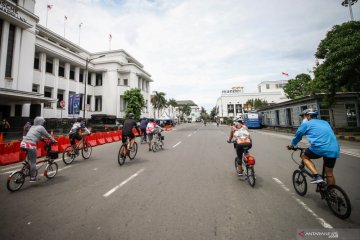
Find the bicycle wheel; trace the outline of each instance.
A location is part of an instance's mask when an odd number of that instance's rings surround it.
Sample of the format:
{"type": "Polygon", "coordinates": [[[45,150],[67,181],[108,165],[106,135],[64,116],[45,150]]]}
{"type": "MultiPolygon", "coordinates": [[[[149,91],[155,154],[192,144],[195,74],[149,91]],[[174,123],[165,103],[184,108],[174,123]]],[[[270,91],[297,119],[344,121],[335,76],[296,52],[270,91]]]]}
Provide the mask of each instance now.
{"type": "Polygon", "coordinates": [[[293,185],[295,190],[300,196],[304,196],[306,194],[307,190],[307,183],[305,175],[299,170],[295,170],[293,174],[292,181],[293,179],[293,185]]]}
{"type": "Polygon", "coordinates": [[[7,189],[12,192],[18,191],[23,185],[25,181],[25,176],[23,172],[22,171],[18,171],[11,174],[7,181],[7,189]]]}
{"type": "Polygon", "coordinates": [[[134,143],[131,150],[129,150],[129,155],[128,153],[130,160],[134,159],[136,155],[138,150],[138,146],[136,142],[134,142],[134,143]]]}
{"type": "Polygon", "coordinates": [[[253,187],[255,186],[256,179],[255,176],[255,172],[253,166],[247,166],[247,180],[250,186],[253,187]]]}
{"type": "Polygon", "coordinates": [[[82,157],[85,159],[86,159],[90,158],[92,151],[92,147],[90,143],[86,141],[84,141],[84,146],[81,153],[82,153],[82,157]]]}
{"type": "Polygon", "coordinates": [[[76,156],[76,154],[75,154],[72,146],[70,145],[71,146],[67,146],[64,151],[63,154],[62,158],[64,163],[67,165],[71,164],[74,160],[76,156]]]}
{"type": "Polygon", "coordinates": [[[336,216],[340,218],[341,219],[345,219],[349,217],[351,213],[351,204],[349,199],[347,195],[344,190],[340,187],[336,185],[329,185],[327,189],[327,193],[326,200],[328,205],[330,209],[334,214],[336,216]]]}
{"type": "Polygon", "coordinates": [[[118,154],[118,162],[121,167],[125,162],[126,156],[126,146],[123,144],[120,148],[118,154]]]}
{"type": "Polygon", "coordinates": [[[48,164],[45,169],[44,176],[49,179],[50,179],[54,178],[58,171],[58,166],[56,162],[52,162],[48,164]]]}
{"type": "Polygon", "coordinates": [[[158,150],[158,146],[157,142],[155,142],[151,145],[153,146],[151,147],[153,152],[157,152],[158,150]]]}

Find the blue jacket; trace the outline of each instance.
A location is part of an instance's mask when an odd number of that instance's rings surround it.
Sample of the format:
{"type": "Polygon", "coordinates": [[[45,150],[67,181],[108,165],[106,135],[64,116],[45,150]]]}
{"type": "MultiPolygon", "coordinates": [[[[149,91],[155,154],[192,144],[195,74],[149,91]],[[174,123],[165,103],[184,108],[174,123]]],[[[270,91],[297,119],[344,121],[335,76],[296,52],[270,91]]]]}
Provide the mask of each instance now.
{"type": "Polygon", "coordinates": [[[296,133],[293,140],[292,139],[291,145],[296,146],[301,140],[305,134],[311,145],[309,149],[316,154],[324,157],[333,158],[338,158],[340,155],[340,148],[332,129],[327,121],[316,119],[312,119],[308,121],[301,124],[296,133]]]}

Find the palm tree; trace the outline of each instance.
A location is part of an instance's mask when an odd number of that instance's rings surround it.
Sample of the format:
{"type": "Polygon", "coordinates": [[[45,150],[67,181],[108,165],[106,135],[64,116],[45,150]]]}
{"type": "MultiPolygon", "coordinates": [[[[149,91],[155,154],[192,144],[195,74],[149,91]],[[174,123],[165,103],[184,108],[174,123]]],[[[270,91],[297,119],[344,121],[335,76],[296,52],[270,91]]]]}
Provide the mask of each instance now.
{"type": "Polygon", "coordinates": [[[154,119],[155,117],[155,111],[157,108],[158,112],[158,116],[159,118],[159,113],[160,109],[164,108],[168,104],[166,104],[167,102],[165,98],[165,93],[161,92],[159,92],[155,91],[153,97],[151,98],[151,102],[154,109],[154,119]]]}
{"type": "Polygon", "coordinates": [[[190,115],[191,111],[191,107],[187,104],[184,105],[180,108],[182,113],[182,118],[185,118],[183,117],[184,113],[187,117],[190,115]]]}
{"type": "MultiPolygon", "coordinates": [[[[168,103],[168,107],[169,105],[171,110],[172,116],[174,115],[173,111],[174,109],[177,105],[177,101],[175,99],[171,98],[170,100],[169,98],[167,105],[168,103]]],[[[169,114],[170,116],[170,111],[169,114]]]]}

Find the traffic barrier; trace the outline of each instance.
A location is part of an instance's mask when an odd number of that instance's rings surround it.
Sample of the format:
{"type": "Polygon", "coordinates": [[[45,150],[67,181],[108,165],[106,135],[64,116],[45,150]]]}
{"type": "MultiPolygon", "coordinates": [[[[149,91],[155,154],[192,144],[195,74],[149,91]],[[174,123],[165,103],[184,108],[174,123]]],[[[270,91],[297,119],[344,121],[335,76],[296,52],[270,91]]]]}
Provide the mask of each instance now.
{"type": "Polygon", "coordinates": [[[112,134],[113,141],[120,141],[121,134],[120,130],[116,131],[113,131],[112,134]]]}
{"type": "Polygon", "coordinates": [[[172,129],[171,125],[167,125],[163,128],[165,128],[165,131],[171,131],[172,129]]]}
{"type": "Polygon", "coordinates": [[[58,141],[58,145],[57,143],[58,148],[58,152],[64,152],[66,147],[69,145],[70,145],[70,140],[69,138],[64,136],[60,136],[57,141],[58,141]]]}
{"type": "Polygon", "coordinates": [[[20,160],[20,143],[18,140],[17,142],[13,142],[0,144],[1,145],[0,154],[0,165],[4,165],[19,162],[20,160]]]}
{"type": "Polygon", "coordinates": [[[99,146],[100,145],[105,144],[105,141],[104,134],[100,132],[97,132],[96,135],[96,140],[99,146]]]}
{"type": "Polygon", "coordinates": [[[108,132],[104,133],[106,143],[110,143],[113,142],[113,139],[110,133],[111,132],[108,132]]]}
{"type": "Polygon", "coordinates": [[[92,134],[88,136],[87,135],[86,139],[91,145],[92,146],[97,146],[98,144],[96,140],[96,135],[94,134],[92,134]]]}

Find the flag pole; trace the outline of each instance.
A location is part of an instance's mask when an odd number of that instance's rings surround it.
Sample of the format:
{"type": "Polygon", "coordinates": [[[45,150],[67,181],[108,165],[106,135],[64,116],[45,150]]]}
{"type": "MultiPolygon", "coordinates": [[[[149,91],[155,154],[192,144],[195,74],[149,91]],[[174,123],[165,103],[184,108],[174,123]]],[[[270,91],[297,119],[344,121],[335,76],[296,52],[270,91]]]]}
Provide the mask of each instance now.
{"type": "Polygon", "coordinates": [[[47,2],[47,8],[46,21],[46,29],[47,27],[48,19],[49,5],[47,2]]]}
{"type": "Polygon", "coordinates": [[[66,30],[66,26],[67,16],[64,16],[64,37],[65,39],[66,30]]]}
{"type": "Polygon", "coordinates": [[[79,37],[78,44],[80,47],[80,40],[81,28],[83,23],[80,23],[79,26],[79,37]]]}
{"type": "Polygon", "coordinates": [[[110,33],[109,38],[109,52],[111,49],[111,45],[112,35],[110,33]]]}

